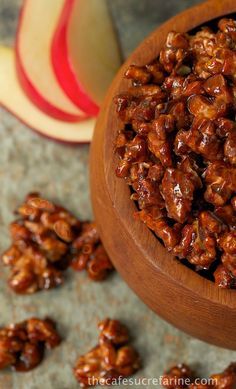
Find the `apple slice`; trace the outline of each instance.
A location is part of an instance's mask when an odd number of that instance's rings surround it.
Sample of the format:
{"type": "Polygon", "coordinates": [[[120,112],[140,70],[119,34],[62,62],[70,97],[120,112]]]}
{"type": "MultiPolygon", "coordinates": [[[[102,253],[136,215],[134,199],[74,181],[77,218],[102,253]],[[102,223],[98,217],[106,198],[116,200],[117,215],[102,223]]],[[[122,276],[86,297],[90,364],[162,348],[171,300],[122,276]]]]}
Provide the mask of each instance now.
{"type": "Polygon", "coordinates": [[[25,0],[20,16],[16,41],[16,61],[17,69],[20,81],[24,90],[33,102],[43,111],[49,115],[58,119],[68,121],[78,121],[85,118],[86,114],[83,112],[70,100],[61,87],[54,73],[51,61],[51,41],[61,13],[64,5],[65,0],[25,0]]]}
{"type": "Polygon", "coordinates": [[[52,48],[52,61],[56,75],[65,92],[76,105],[89,115],[96,115],[106,92],[106,91],[121,63],[121,58],[120,51],[116,36],[105,0],[65,0],[65,5],[56,31],[53,39],[52,48]]]}
{"type": "Polygon", "coordinates": [[[95,121],[94,119],[89,119],[75,123],[67,123],[53,118],[45,114],[34,105],[25,94],[20,85],[16,72],[15,66],[14,51],[11,49],[6,47],[0,46],[0,105],[15,115],[15,116],[29,127],[41,134],[49,138],[57,140],[61,142],[76,143],[86,143],[90,141],[92,137],[95,121]]]}

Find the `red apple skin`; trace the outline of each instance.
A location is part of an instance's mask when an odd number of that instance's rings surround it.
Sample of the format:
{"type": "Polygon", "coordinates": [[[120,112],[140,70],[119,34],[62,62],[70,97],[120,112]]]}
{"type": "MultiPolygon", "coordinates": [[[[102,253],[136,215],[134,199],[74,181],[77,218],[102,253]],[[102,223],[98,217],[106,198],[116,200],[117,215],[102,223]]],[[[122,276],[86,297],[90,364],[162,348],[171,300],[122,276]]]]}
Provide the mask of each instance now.
{"type": "Polygon", "coordinates": [[[80,115],[76,115],[70,114],[54,106],[43,97],[30,81],[24,68],[22,65],[20,57],[19,48],[20,31],[21,23],[23,16],[24,8],[24,4],[20,12],[19,19],[16,36],[15,48],[16,68],[18,77],[22,87],[24,91],[31,101],[45,113],[50,116],[62,121],[71,122],[77,122],[86,119],[87,116],[81,117],[80,115]]]}
{"type": "Polygon", "coordinates": [[[16,118],[24,125],[43,138],[48,140],[52,142],[57,142],[55,143],[61,144],[65,146],[73,146],[78,147],[79,145],[83,146],[84,145],[89,145],[91,141],[76,141],[66,141],[60,138],[52,137],[49,136],[44,133],[40,132],[40,130],[35,128],[30,125],[24,120],[17,115],[16,114],[15,112],[11,110],[6,106],[2,103],[0,103],[0,107],[4,108],[4,109],[16,118]]]}
{"type": "Polygon", "coordinates": [[[74,104],[78,106],[82,110],[90,116],[97,116],[99,111],[99,107],[94,103],[84,91],[82,86],[79,81],[74,71],[71,63],[70,58],[67,41],[68,23],[73,8],[74,2],[80,0],[65,0],[65,5],[52,42],[52,48],[51,53],[52,63],[54,70],[56,76],[58,80],[64,91],[74,104]]]}

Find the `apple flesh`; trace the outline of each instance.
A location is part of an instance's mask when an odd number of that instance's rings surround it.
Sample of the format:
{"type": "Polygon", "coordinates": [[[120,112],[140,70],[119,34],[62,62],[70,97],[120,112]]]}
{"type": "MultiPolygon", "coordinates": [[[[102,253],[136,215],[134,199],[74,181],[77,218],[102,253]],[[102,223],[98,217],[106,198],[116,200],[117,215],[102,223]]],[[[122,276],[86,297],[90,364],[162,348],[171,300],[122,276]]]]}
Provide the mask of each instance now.
{"type": "Polygon", "coordinates": [[[74,122],[85,118],[87,115],[72,102],[65,93],[59,83],[54,73],[51,61],[51,44],[54,32],[64,5],[65,0],[25,0],[20,16],[16,41],[16,63],[18,76],[22,86],[25,91],[34,104],[47,114],[61,120],[74,122]]]}
{"type": "Polygon", "coordinates": [[[67,123],[63,121],[57,120],[47,115],[35,106],[27,96],[22,89],[17,76],[15,66],[14,51],[11,49],[6,47],[0,46],[0,105],[16,116],[20,120],[28,126],[42,135],[55,140],[65,143],[85,143],[90,142],[93,132],[95,121],[94,119],[88,119],[80,122],[74,123],[71,122],[67,123]]]}
{"type": "Polygon", "coordinates": [[[99,107],[105,95],[106,91],[121,63],[121,58],[120,51],[116,36],[105,0],[65,0],[64,8],[56,31],[52,43],[52,61],[55,72],[59,82],[70,99],[80,108],[89,115],[96,115],[99,107]]]}

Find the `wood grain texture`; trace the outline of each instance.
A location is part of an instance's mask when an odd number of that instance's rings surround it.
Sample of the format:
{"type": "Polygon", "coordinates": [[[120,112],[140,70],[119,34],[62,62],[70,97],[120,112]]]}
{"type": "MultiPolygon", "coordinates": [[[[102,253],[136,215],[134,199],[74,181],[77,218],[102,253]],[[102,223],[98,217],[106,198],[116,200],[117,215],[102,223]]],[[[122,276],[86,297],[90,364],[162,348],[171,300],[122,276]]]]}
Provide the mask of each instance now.
{"type": "Polygon", "coordinates": [[[94,212],[104,244],[115,266],[129,285],[148,306],[165,319],[180,329],[192,335],[210,343],[227,348],[236,349],[236,339],[235,335],[236,321],[236,290],[221,290],[212,283],[183,265],[167,252],[151,232],[140,222],[134,221],[133,216],[135,209],[135,204],[129,200],[129,189],[124,181],[115,177],[114,139],[120,124],[117,118],[112,100],[115,95],[127,89],[128,82],[122,78],[125,70],[131,63],[143,65],[149,62],[157,56],[164,42],[169,31],[174,30],[182,32],[188,31],[213,19],[236,11],[236,0],[210,0],[178,15],[165,23],[151,34],[135,51],[129,58],[119,72],[108,93],[98,120],[91,150],[91,189],[94,212]]]}

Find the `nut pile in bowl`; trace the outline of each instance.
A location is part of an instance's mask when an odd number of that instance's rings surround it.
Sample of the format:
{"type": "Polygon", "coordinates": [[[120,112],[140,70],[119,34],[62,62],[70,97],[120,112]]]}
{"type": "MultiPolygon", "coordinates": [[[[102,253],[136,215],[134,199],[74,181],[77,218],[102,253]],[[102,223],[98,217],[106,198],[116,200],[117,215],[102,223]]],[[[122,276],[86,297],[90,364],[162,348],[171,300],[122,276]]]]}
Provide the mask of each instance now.
{"type": "Polygon", "coordinates": [[[117,136],[115,147],[119,159],[116,170],[117,176],[126,180],[132,191],[131,199],[137,202],[139,210],[135,216],[147,225],[163,243],[169,251],[195,269],[215,281],[218,286],[224,288],[236,288],[236,125],[235,121],[236,107],[236,21],[231,19],[220,19],[216,31],[206,27],[191,35],[177,32],[170,32],[158,58],[145,66],[130,65],[124,76],[132,81],[128,90],[115,97],[116,110],[122,127],[117,136]]]}

